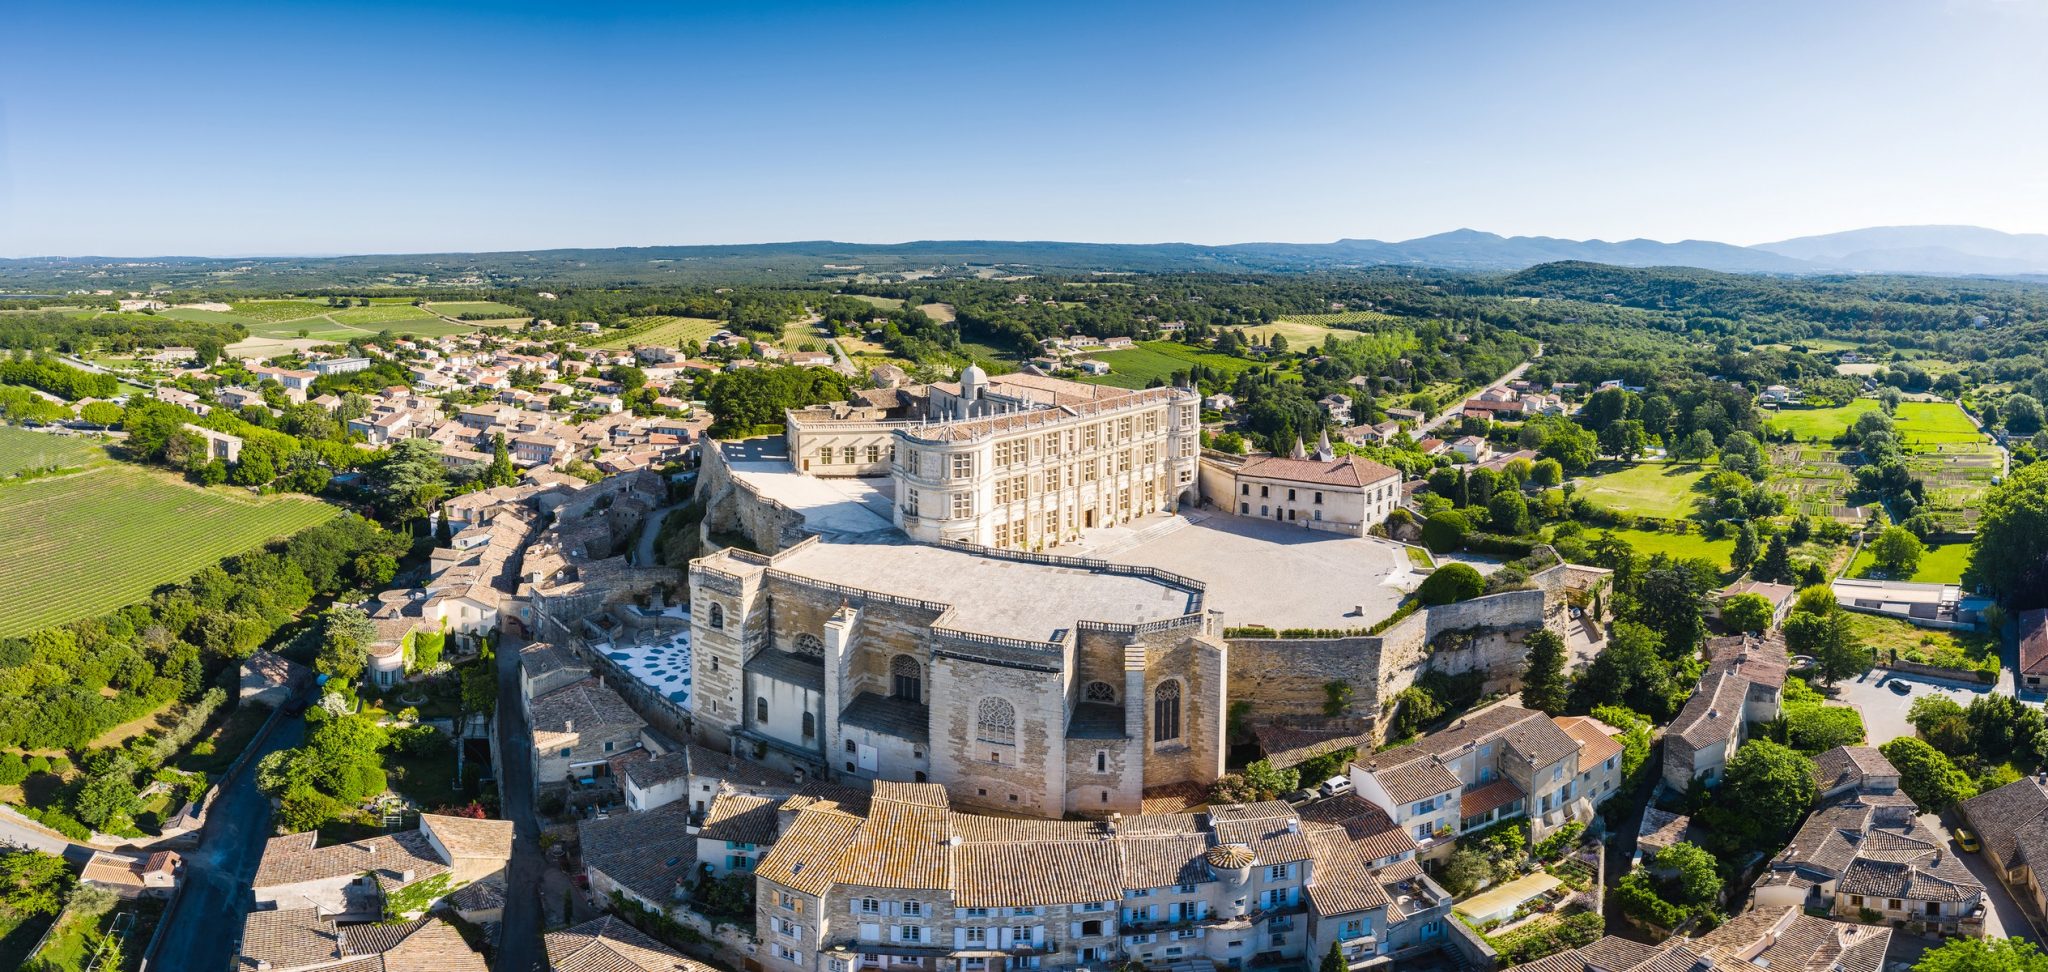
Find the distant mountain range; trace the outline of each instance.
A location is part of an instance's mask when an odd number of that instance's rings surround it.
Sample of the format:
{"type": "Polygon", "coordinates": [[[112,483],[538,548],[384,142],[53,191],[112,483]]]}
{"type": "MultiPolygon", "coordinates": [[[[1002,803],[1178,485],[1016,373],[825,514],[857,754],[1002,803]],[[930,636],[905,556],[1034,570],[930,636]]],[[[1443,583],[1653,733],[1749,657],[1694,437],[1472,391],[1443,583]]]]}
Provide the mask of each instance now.
{"type": "Polygon", "coordinates": [[[318,257],[204,258],[182,257],[135,258],[79,257],[0,259],[0,292],[61,292],[88,284],[101,288],[238,286],[245,289],[365,285],[374,283],[467,286],[543,281],[598,284],[695,282],[714,279],[831,280],[856,275],[969,275],[990,269],[1020,273],[1153,272],[1270,272],[1405,267],[1484,272],[1516,271],[1551,262],[1578,261],[1627,267],[1687,267],[1726,272],[1787,274],[1904,273],[2017,277],[2048,273],[2048,234],[2015,235],[1968,225],[1869,228],[1747,247],[1710,241],[1586,240],[1501,235],[1466,229],[1396,242],[1347,238],[1328,243],[1132,244],[975,240],[864,244],[818,241],[752,244],[318,257]]]}
{"type": "Polygon", "coordinates": [[[1763,244],[1749,248],[1809,263],[1820,268],[1872,272],[1906,272],[1952,274],[2030,274],[2048,272],[2048,234],[2011,234],[1975,226],[1932,225],[1869,228],[1763,244]]]}

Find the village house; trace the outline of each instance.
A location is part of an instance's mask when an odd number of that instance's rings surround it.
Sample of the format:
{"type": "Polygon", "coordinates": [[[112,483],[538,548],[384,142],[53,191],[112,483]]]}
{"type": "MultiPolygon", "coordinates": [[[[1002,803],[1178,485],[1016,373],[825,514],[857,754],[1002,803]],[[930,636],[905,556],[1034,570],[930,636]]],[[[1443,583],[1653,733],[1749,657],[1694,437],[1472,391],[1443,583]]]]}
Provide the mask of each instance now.
{"type": "Polygon", "coordinates": [[[714,967],[685,957],[634,928],[619,917],[607,915],[566,929],[547,933],[543,940],[549,972],[715,972],[714,967]]]}
{"type": "Polygon", "coordinates": [[[312,906],[249,912],[240,931],[240,948],[233,967],[236,972],[489,972],[484,956],[472,950],[459,931],[447,921],[437,917],[422,917],[405,922],[346,924],[312,906]]]}
{"type": "Polygon", "coordinates": [[[1668,728],[1664,736],[1663,781],[1678,792],[1685,792],[1696,778],[1710,786],[1719,782],[1725,764],[1748,737],[1748,725],[1773,721],[1782,713],[1782,694],[1790,659],[1779,636],[1738,635],[1707,640],[1706,648],[1710,661],[1697,689],[1668,728]]]}
{"type": "Polygon", "coordinates": [[[1590,719],[1567,722],[1505,702],[1461,718],[1449,727],[1407,745],[1362,757],[1348,768],[1354,793],[1379,807],[1414,838],[1419,856],[1437,858],[1447,855],[1461,833],[1481,829],[1500,820],[1528,817],[1532,839],[1539,840],[1571,821],[1586,822],[1598,804],[1615,793],[1621,749],[1610,728],[1590,719]]]}
{"type": "Polygon", "coordinates": [[[592,677],[527,700],[528,715],[532,729],[535,785],[545,787],[565,782],[578,782],[588,786],[611,780],[610,760],[644,744],[645,722],[619,695],[592,677]]]}

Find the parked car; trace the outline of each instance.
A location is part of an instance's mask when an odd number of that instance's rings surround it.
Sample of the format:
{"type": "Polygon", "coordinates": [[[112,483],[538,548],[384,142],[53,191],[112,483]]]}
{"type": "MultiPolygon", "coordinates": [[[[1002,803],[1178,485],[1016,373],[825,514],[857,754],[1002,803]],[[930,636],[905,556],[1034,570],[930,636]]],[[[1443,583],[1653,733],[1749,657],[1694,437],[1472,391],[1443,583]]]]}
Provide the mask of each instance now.
{"type": "Polygon", "coordinates": [[[1283,795],[1282,799],[1289,804],[1304,804],[1317,798],[1317,792],[1308,788],[1301,788],[1283,795]]]}
{"type": "Polygon", "coordinates": [[[1966,827],[1957,826],[1951,829],[1952,834],[1958,846],[1965,852],[1976,853],[1981,849],[1981,845],[1975,833],[1966,827]]]}
{"type": "Polygon", "coordinates": [[[1891,691],[1897,694],[1904,695],[1910,694],[1910,685],[1897,679],[1893,679],[1887,683],[1891,691]]]}
{"type": "Polygon", "coordinates": [[[1333,776],[1322,783],[1319,788],[1319,792],[1326,797],[1330,797],[1350,792],[1353,788],[1353,783],[1345,776],[1333,776]]]}

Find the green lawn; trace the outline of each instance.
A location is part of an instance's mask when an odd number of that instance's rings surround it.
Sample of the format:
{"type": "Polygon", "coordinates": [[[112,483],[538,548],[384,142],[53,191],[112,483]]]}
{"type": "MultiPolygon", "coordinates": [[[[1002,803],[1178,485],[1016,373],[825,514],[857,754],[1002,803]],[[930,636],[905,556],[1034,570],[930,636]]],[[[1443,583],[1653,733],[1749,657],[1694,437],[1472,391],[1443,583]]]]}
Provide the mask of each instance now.
{"type": "Polygon", "coordinates": [[[1813,440],[1827,443],[1846,430],[1862,412],[1874,410],[1880,406],[1873,399],[1858,399],[1845,405],[1828,408],[1783,407],[1775,412],[1767,412],[1767,424],[1774,430],[1789,431],[1802,441],[1813,440]]]}
{"type": "Polygon", "coordinates": [[[1223,354],[1198,350],[1177,342],[1167,341],[1142,342],[1131,350],[1110,351],[1087,353],[1085,357],[1103,361],[1112,367],[1112,374],[1100,376],[1084,376],[1083,381],[1129,388],[1144,388],[1155,378],[1169,382],[1175,372],[1186,370],[1192,363],[1200,363],[1231,376],[1255,366],[1258,362],[1223,354]]]}
{"type": "MultiPolygon", "coordinates": [[[[1638,553],[1646,556],[1661,553],[1677,558],[1704,558],[1724,565],[1728,563],[1734,548],[1734,539],[1712,540],[1696,532],[1684,534],[1629,529],[1611,531],[1631,544],[1638,553]]],[[[1583,537],[1589,542],[1605,531],[1598,528],[1588,528],[1583,537]]]]}
{"type": "Polygon", "coordinates": [[[1895,416],[1895,424],[1904,443],[1910,448],[1947,443],[1984,443],[1985,438],[1959,406],[1950,402],[1901,402],[1895,416]]]}
{"type": "MultiPolygon", "coordinates": [[[[1970,543],[1965,540],[1930,546],[1913,575],[1907,580],[1924,583],[1959,583],[1969,562],[1970,543]]],[[[1850,575],[1859,578],[1866,577],[1876,565],[1870,551],[1866,546],[1851,566],[1850,575]]]]}
{"type": "Polygon", "coordinates": [[[84,473],[0,485],[0,535],[8,538],[4,559],[0,559],[0,636],[21,634],[42,626],[93,616],[142,599],[161,584],[181,581],[223,558],[296,533],[336,515],[337,507],[303,497],[256,498],[240,488],[196,488],[166,474],[122,463],[110,463],[84,473]]]}
{"type": "Polygon", "coordinates": [[[1604,506],[1630,513],[1669,519],[1679,519],[1691,516],[1695,510],[1696,485],[1707,475],[1707,467],[1692,463],[1639,462],[1631,465],[1613,464],[1615,471],[1589,477],[1580,482],[1578,493],[1604,506]]]}
{"type": "Polygon", "coordinates": [[[51,467],[68,468],[82,467],[108,458],[96,440],[46,434],[8,427],[0,427],[0,477],[11,476],[21,471],[51,467]]]}

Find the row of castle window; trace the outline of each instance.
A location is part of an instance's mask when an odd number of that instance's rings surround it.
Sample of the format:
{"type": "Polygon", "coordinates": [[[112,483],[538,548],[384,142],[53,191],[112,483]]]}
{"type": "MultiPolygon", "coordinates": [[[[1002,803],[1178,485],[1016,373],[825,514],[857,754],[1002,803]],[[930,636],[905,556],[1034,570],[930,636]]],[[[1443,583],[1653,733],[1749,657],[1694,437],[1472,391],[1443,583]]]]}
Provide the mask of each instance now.
{"type": "Polygon", "coordinates": [[[836,447],[828,445],[819,447],[816,454],[819,465],[834,465],[836,455],[843,464],[856,464],[864,454],[866,464],[878,464],[884,460],[885,455],[888,461],[893,462],[895,457],[895,447],[871,444],[864,447],[850,446],[836,447]]]}

